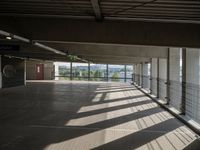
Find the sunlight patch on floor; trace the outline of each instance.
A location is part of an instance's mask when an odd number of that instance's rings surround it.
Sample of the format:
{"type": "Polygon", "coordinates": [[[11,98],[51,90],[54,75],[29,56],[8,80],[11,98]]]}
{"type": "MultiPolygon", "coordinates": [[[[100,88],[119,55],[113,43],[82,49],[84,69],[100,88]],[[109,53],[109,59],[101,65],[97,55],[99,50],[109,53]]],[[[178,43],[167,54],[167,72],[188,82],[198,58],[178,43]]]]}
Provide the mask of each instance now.
{"type": "Polygon", "coordinates": [[[147,104],[131,107],[117,110],[113,111],[111,111],[94,115],[84,117],[80,118],[74,119],[69,120],[65,125],[68,126],[83,126],[99,122],[104,121],[106,120],[115,118],[124,116],[135,113],[136,112],[144,111],[149,109],[156,108],[157,106],[157,104],[156,104],[152,102],[147,104]]]}
{"type": "MultiPolygon", "coordinates": [[[[100,131],[97,131],[81,136],[68,140],[64,141],[65,142],[55,143],[50,145],[44,150],[52,150],[59,149],[63,147],[67,147],[71,150],[88,150],[102,145],[113,141],[124,137],[134,133],[139,132],[149,127],[153,126],[169,119],[174,118],[171,116],[167,114],[169,113],[165,112],[160,112],[147,116],[134,120],[124,123],[110,127],[105,129],[101,129],[100,131]],[[161,120],[159,116],[168,116],[161,120]],[[142,125],[138,127],[138,123],[142,125]]],[[[149,131],[144,131],[147,132],[149,131]]]]}

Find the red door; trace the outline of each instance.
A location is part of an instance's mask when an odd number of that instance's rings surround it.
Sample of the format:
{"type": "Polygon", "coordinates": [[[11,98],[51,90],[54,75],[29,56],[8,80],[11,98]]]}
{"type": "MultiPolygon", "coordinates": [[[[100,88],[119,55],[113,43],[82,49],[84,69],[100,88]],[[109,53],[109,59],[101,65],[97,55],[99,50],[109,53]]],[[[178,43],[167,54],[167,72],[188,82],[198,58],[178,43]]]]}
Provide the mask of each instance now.
{"type": "Polygon", "coordinates": [[[44,64],[36,64],[36,80],[44,80],[44,64]]]}

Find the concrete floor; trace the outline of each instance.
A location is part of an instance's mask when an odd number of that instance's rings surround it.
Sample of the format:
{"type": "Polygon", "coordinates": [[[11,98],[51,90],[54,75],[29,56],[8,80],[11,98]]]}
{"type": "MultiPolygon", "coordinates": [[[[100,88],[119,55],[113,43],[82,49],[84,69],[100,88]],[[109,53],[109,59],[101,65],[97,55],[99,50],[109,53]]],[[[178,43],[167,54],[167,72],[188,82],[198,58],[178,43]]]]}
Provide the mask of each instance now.
{"type": "Polygon", "coordinates": [[[98,150],[103,149],[123,150],[136,149],[159,150],[190,149],[192,148],[187,146],[192,142],[199,143],[194,134],[191,130],[167,112],[162,109],[148,97],[131,85],[123,83],[84,82],[67,82],[29,82],[26,87],[17,87],[0,90],[0,149],[5,150],[9,149],[22,150],[84,150],[93,149],[98,150]]]}

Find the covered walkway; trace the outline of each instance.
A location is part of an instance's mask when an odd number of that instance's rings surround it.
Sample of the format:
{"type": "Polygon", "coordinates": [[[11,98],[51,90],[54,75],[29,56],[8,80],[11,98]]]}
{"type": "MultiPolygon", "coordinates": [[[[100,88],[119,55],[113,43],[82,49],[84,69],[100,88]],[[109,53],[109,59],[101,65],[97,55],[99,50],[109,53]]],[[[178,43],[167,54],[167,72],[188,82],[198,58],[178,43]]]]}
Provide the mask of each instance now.
{"type": "Polygon", "coordinates": [[[63,82],[59,81],[45,81],[41,82],[33,81],[27,83],[26,87],[22,86],[5,89],[0,91],[0,141],[0,149],[7,149],[34,150],[38,149],[53,150],[77,150],[94,149],[98,150],[103,149],[123,150],[130,149],[146,149],[150,150],[157,149],[165,150],[176,149],[192,149],[187,146],[196,140],[196,134],[166,111],[161,108],[147,96],[130,84],[124,83],[102,82],[85,82],[67,81],[63,82]]]}

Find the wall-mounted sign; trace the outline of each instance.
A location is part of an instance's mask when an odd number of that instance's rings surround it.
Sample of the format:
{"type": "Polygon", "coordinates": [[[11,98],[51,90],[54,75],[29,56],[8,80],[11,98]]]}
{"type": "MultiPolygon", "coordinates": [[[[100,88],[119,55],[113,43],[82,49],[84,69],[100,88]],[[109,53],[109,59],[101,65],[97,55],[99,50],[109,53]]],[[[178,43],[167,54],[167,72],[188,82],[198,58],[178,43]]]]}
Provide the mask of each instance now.
{"type": "Polygon", "coordinates": [[[16,70],[14,66],[12,65],[5,65],[3,69],[3,76],[5,76],[7,78],[11,78],[15,76],[16,74],[16,70]]]}
{"type": "Polygon", "coordinates": [[[18,45],[2,44],[0,44],[0,51],[19,51],[20,50],[20,46],[18,45]]]}

